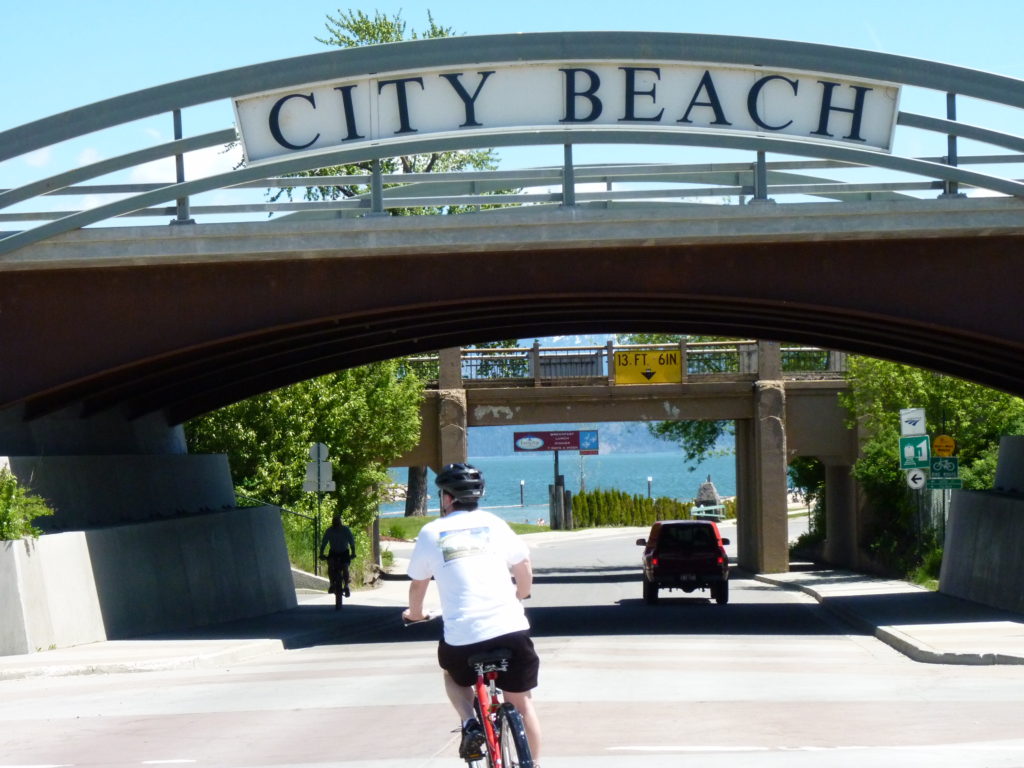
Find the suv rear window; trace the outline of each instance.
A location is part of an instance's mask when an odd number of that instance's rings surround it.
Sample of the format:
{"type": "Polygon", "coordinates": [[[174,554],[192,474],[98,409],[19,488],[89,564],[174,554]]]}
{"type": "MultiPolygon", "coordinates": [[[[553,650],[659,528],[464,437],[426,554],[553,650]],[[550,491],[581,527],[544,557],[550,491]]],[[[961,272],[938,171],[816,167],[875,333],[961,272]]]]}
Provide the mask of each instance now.
{"type": "Polygon", "coordinates": [[[662,550],[674,550],[713,549],[717,548],[717,540],[709,525],[666,525],[661,527],[657,540],[657,549],[662,550]]]}

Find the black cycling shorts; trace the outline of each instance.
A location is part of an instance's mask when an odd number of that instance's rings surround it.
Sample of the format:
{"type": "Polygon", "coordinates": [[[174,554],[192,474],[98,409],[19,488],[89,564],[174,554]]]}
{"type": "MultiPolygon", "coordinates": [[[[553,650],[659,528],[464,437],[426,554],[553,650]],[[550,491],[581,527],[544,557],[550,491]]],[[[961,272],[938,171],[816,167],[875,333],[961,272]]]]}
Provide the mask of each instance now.
{"type": "Polygon", "coordinates": [[[529,691],[537,686],[539,667],[539,660],[528,630],[522,630],[468,645],[457,646],[449,645],[442,638],[438,647],[438,660],[441,667],[446,670],[457,684],[463,686],[472,686],[476,680],[475,670],[467,663],[471,656],[497,648],[506,648],[512,652],[508,671],[498,673],[497,684],[499,689],[516,693],[529,691]]]}

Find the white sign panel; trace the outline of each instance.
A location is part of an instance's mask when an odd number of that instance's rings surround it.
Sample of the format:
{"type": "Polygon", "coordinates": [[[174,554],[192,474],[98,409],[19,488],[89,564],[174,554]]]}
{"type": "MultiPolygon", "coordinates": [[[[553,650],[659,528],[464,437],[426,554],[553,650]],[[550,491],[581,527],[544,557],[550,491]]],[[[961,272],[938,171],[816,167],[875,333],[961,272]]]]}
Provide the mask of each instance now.
{"type": "Polygon", "coordinates": [[[926,473],[920,469],[913,469],[907,471],[906,475],[908,487],[914,490],[918,490],[924,487],[926,483],[927,477],[926,473]]]}
{"type": "Polygon", "coordinates": [[[900,432],[901,436],[913,436],[926,434],[925,408],[907,408],[900,410],[900,432]]]}
{"type": "Polygon", "coordinates": [[[721,132],[780,136],[890,151],[898,108],[899,85],[815,73],[654,61],[558,61],[539,63],[486,63],[451,69],[432,69],[376,74],[239,97],[234,102],[239,131],[248,163],[262,162],[292,154],[381,143],[389,140],[507,129],[567,129],[593,127],[641,129],[658,132],[721,132]]]}

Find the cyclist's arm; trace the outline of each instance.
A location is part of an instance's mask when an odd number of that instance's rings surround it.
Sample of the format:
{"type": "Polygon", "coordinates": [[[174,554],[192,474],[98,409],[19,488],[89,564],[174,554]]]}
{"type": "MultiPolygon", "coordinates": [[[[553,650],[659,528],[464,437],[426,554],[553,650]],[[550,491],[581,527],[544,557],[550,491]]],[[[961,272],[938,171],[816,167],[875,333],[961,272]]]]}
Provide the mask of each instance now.
{"type": "Polygon", "coordinates": [[[533,579],[532,566],[529,558],[527,558],[511,566],[511,571],[515,579],[516,585],[516,597],[521,600],[528,598],[531,595],[533,579]]]}
{"type": "Polygon", "coordinates": [[[404,618],[408,621],[418,621],[426,619],[427,617],[423,610],[424,600],[430,583],[430,579],[418,580],[413,579],[410,583],[408,602],[409,607],[403,612],[404,618]]]}

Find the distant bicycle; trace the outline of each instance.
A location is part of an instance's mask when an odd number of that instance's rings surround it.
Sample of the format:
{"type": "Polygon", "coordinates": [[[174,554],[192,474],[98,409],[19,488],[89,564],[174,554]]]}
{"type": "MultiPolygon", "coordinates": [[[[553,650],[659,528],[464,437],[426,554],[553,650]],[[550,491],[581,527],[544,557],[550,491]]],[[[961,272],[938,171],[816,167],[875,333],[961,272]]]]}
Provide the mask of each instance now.
{"type": "MultiPolygon", "coordinates": [[[[512,652],[501,647],[469,657],[468,664],[476,671],[476,681],[474,685],[474,709],[477,720],[482,726],[485,737],[482,756],[468,759],[465,763],[472,768],[535,768],[524,724],[520,713],[511,703],[503,701],[501,692],[497,687],[496,681],[499,672],[507,671],[512,652]]],[[[405,624],[413,624],[438,618],[439,614],[433,614],[420,621],[405,624]]]]}
{"type": "Polygon", "coordinates": [[[340,610],[344,597],[350,596],[350,590],[349,586],[350,578],[349,573],[350,559],[333,553],[329,556],[321,556],[321,559],[326,560],[328,564],[328,577],[330,586],[329,591],[335,596],[335,610],[340,610]]]}

